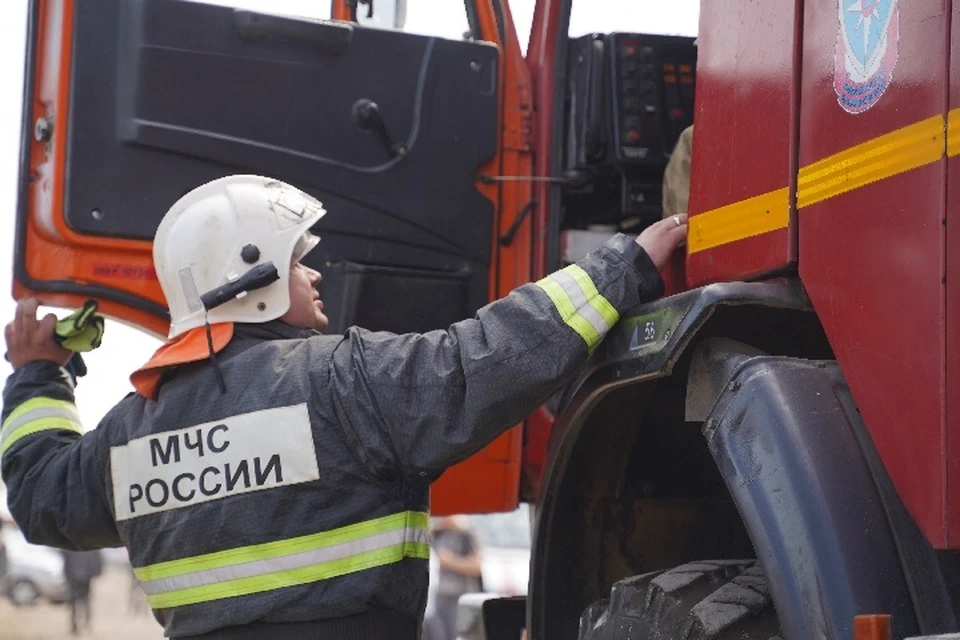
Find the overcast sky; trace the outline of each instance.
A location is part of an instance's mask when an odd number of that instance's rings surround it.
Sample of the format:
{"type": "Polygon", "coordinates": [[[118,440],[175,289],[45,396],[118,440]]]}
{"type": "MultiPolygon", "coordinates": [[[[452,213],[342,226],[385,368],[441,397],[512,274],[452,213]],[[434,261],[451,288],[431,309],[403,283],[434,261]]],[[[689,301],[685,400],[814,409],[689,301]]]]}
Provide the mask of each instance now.
{"type": "MultiPolygon", "coordinates": [[[[0,116],[0,210],[7,213],[0,218],[0,325],[12,318],[14,303],[10,295],[14,218],[17,192],[21,101],[27,5],[29,0],[3,0],[3,18],[0,22],[0,116]]],[[[86,428],[93,428],[108,409],[132,389],[128,381],[129,374],[147,360],[160,343],[150,336],[115,322],[108,322],[103,347],[85,357],[91,373],[81,380],[77,393],[77,403],[86,428]]],[[[574,0],[570,34],[577,35],[593,32],[627,31],[689,35],[696,35],[700,0],[574,0]]],[[[457,39],[466,29],[466,18],[460,0],[408,0],[407,31],[457,39]]],[[[238,6],[248,9],[324,18],[329,16],[329,2],[321,0],[213,0],[211,3],[238,6]]],[[[522,47],[527,45],[534,0],[512,0],[511,4],[522,47]]],[[[9,366],[0,359],[0,377],[6,378],[10,371],[9,366]]]]}

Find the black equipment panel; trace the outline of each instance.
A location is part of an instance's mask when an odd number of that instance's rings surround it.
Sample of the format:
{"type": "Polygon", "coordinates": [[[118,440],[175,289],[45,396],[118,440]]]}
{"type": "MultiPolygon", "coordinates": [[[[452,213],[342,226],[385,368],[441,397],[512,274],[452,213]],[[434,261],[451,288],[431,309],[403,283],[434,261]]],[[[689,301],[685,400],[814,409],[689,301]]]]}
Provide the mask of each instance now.
{"type": "MultiPolygon", "coordinates": [[[[596,194],[604,195],[607,184],[616,183],[620,218],[638,217],[648,223],[658,218],[661,210],[663,172],[681,132],[693,122],[695,89],[696,51],[693,38],[629,33],[587,35],[570,41],[568,63],[566,142],[563,170],[573,185],[592,185],[596,194]]],[[[593,222],[610,223],[609,216],[593,222]]]]}
{"type": "Polygon", "coordinates": [[[630,34],[615,34],[610,36],[611,46],[610,62],[613,68],[612,120],[617,162],[625,166],[664,166],[682,130],[693,123],[696,53],[692,38],[630,34]]]}

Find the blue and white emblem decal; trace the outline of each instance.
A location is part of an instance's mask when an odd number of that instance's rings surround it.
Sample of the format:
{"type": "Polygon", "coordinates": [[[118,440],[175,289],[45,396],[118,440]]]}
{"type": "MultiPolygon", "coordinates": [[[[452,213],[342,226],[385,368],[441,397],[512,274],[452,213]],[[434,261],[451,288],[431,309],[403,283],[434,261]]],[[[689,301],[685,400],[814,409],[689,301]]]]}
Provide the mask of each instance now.
{"type": "Polygon", "coordinates": [[[899,29],[899,18],[897,0],[838,0],[839,12],[839,32],[835,52],[835,66],[834,87],[839,104],[847,113],[860,114],[872,108],[881,98],[891,82],[898,59],[899,29]]]}

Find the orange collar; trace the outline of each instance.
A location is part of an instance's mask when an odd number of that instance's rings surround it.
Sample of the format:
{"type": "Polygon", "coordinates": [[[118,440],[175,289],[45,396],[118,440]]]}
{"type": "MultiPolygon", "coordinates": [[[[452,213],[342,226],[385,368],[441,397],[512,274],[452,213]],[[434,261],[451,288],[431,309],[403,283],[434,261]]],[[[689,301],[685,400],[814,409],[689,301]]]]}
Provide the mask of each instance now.
{"type": "MultiPolygon", "coordinates": [[[[185,333],[159,348],[147,362],[130,376],[130,381],[139,395],[151,400],[156,400],[159,391],[160,379],[167,368],[178,365],[208,359],[210,354],[205,327],[197,327],[185,333]]],[[[232,339],[234,332],[234,324],[229,322],[210,325],[214,352],[219,353],[232,339]]]]}

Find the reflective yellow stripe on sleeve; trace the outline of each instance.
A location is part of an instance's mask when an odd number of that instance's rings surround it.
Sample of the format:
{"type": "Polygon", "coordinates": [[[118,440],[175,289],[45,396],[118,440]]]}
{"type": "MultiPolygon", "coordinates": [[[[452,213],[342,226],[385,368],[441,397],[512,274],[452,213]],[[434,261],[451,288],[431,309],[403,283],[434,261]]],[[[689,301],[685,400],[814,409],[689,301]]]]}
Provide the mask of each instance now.
{"type": "Polygon", "coordinates": [[[46,397],[35,397],[17,406],[4,421],[0,433],[0,457],[15,443],[26,436],[48,430],[66,430],[82,434],[79,415],[74,404],[70,402],[46,397]]]}
{"type": "Polygon", "coordinates": [[[428,514],[420,512],[403,512],[347,526],[330,531],[170,561],[134,569],[151,606],[159,609],[200,603],[231,597],[241,596],[315,582],[401,561],[406,558],[429,559],[428,528],[428,514]]]}
{"type": "Polygon", "coordinates": [[[576,265],[570,265],[544,278],[536,283],[550,298],[564,322],[580,335],[590,350],[594,349],[619,319],[619,314],[610,302],[600,294],[590,277],[582,268],[576,265]]]}

